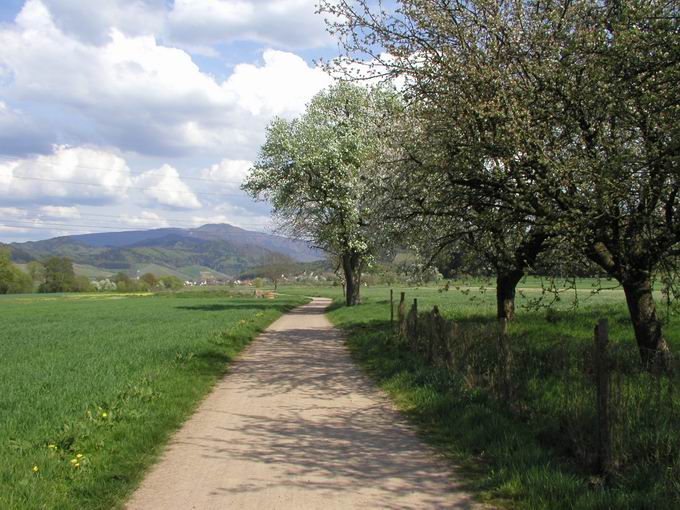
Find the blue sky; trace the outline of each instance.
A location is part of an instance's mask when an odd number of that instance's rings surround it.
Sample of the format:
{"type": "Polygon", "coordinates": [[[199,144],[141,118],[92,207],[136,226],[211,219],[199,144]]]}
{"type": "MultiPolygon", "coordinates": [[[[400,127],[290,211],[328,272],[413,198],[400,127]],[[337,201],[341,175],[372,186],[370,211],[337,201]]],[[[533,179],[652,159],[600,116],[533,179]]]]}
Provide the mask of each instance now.
{"type": "Polygon", "coordinates": [[[254,203],[238,189],[263,140],[265,127],[275,115],[291,118],[300,114],[311,97],[332,81],[314,62],[337,56],[337,44],[326,34],[322,17],[315,14],[315,0],[90,0],[3,0],[0,4],[0,242],[32,240],[82,232],[169,226],[187,227],[212,222],[226,222],[254,230],[271,230],[268,205],[254,203]]]}

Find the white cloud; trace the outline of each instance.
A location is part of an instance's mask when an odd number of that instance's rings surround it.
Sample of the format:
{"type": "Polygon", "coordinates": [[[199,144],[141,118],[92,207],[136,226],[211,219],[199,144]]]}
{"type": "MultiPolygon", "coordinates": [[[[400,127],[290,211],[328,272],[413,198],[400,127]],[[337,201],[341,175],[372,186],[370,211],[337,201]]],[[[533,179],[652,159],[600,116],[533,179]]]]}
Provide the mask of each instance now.
{"type": "Polygon", "coordinates": [[[302,58],[290,53],[272,50],[266,50],[263,55],[264,66],[258,66],[250,64],[239,64],[225,84],[226,89],[237,98],[238,105],[254,115],[266,114],[270,115],[294,116],[304,111],[307,102],[321,89],[331,84],[332,78],[319,68],[310,69],[306,62],[302,58]]]}
{"type": "Polygon", "coordinates": [[[261,211],[251,210],[232,203],[224,203],[214,208],[214,213],[210,216],[194,216],[192,219],[196,225],[202,225],[208,223],[226,223],[240,227],[249,230],[271,230],[272,222],[270,215],[261,213],[261,211]]]}
{"type": "Polygon", "coordinates": [[[315,13],[315,2],[311,0],[177,0],[170,2],[163,0],[98,0],[94,2],[85,2],[81,0],[41,0],[52,14],[56,25],[63,31],[85,42],[105,45],[108,30],[115,27],[128,35],[139,35],[162,34],[163,38],[188,48],[200,48],[213,53],[211,46],[218,43],[240,40],[248,40],[288,48],[315,47],[329,44],[333,41],[325,29],[323,17],[315,13]]]}
{"type": "Polygon", "coordinates": [[[264,52],[262,65],[240,64],[225,82],[219,82],[199,69],[189,54],[182,50],[161,45],[153,35],[131,36],[115,28],[108,33],[107,41],[100,45],[84,42],[66,33],[56,25],[50,12],[40,0],[28,0],[14,24],[0,28],[0,66],[7,77],[0,86],[0,93],[14,100],[64,109],[67,113],[56,128],[80,144],[114,145],[121,149],[152,155],[186,154],[195,151],[247,154],[251,158],[262,140],[263,129],[273,115],[298,115],[315,92],[331,82],[320,68],[311,67],[301,58],[291,53],[269,50],[264,52]]]}
{"type": "Polygon", "coordinates": [[[21,209],[12,207],[0,207],[0,218],[21,218],[27,216],[27,212],[21,209]]]}
{"type": "Polygon", "coordinates": [[[241,184],[247,176],[253,164],[252,161],[244,160],[235,160],[225,159],[218,163],[213,165],[201,171],[201,177],[213,181],[217,184],[226,189],[233,190],[238,190],[241,184]]]}
{"type": "Polygon", "coordinates": [[[106,42],[109,29],[115,27],[130,35],[148,35],[162,31],[166,20],[167,10],[165,0],[101,0],[93,1],[71,0],[43,0],[43,3],[53,15],[56,25],[63,31],[84,41],[97,44],[102,44],[106,42]]]}
{"type": "Polygon", "coordinates": [[[166,31],[171,40],[191,46],[208,46],[223,42],[242,40],[249,40],[288,48],[317,47],[330,44],[332,40],[325,28],[323,17],[315,14],[315,3],[309,0],[175,0],[173,7],[169,13],[166,31]]]}
{"type": "Polygon", "coordinates": [[[73,148],[62,146],[56,146],[52,154],[3,162],[0,162],[0,198],[7,203],[22,203],[29,202],[36,203],[67,204],[80,203],[99,204],[115,202],[125,196],[125,190],[130,182],[130,171],[125,161],[115,154],[102,150],[87,148],[73,148]]]}
{"type": "Polygon", "coordinates": [[[155,227],[160,228],[167,227],[169,222],[154,212],[145,210],[134,216],[132,216],[125,214],[121,216],[121,220],[125,225],[147,229],[155,227]]]}
{"type": "Polygon", "coordinates": [[[0,224],[0,232],[7,234],[24,234],[29,232],[29,229],[20,227],[16,227],[5,225],[0,224]]]}
{"type": "Polygon", "coordinates": [[[171,208],[184,209],[197,209],[203,207],[197,197],[181,179],[177,169],[167,164],[158,169],[150,170],[133,179],[134,188],[143,188],[144,195],[150,200],[171,208]]]}
{"type": "Polygon", "coordinates": [[[80,212],[77,207],[53,206],[42,206],[39,210],[42,215],[48,218],[71,219],[76,219],[81,217],[80,212]]]}

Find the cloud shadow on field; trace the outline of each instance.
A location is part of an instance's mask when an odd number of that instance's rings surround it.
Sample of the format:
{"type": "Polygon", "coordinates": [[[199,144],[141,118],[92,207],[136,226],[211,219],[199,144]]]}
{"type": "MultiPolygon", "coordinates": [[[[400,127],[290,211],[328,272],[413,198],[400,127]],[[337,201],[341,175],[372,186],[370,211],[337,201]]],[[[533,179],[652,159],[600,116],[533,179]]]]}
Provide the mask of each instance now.
{"type": "Polygon", "coordinates": [[[290,304],[278,303],[266,300],[259,302],[251,302],[239,304],[237,303],[211,304],[176,306],[175,309],[191,311],[214,312],[218,312],[234,310],[239,310],[246,311],[251,310],[255,311],[276,310],[280,312],[289,312],[292,308],[290,304]]]}

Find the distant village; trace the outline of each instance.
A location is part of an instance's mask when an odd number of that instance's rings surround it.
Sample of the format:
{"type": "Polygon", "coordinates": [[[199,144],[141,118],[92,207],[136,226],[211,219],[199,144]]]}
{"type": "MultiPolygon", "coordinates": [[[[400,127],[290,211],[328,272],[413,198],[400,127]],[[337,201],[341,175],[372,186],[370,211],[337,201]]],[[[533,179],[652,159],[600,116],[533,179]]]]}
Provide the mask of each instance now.
{"type": "MultiPolygon", "coordinates": [[[[271,282],[272,278],[261,277],[234,279],[222,277],[208,271],[200,272],[199,280],[185,280],[184,285],[188,287],[213,286],[246,286],[259,287],[264,281],[271,282]]],[[[322,274],[312,271],[305,271],[296,275],[291,275],[281,274],[278,279],[278,283],[311,283],[332,281],[336,278],[331,274],[322,274]]]]}

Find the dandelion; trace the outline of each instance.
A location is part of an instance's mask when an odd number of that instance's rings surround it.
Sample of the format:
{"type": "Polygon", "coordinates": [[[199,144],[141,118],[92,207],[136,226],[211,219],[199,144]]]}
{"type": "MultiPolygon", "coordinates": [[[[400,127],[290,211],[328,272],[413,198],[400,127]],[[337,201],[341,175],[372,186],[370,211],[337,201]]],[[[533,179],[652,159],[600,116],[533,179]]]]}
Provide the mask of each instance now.
{"type": "Polygon", "coordinates": [[[103,418],[107,418],[108,417],[108,413],[107,412],[103,412],[102,415],[103,418]]]}
{"type": "Polygon", "coordinates": [[[80,463],[76,462],[74,465],[74,469],[75,467],[76,469],[80,467],[80,463]]]}
{"type": "Polygon", "coordinates": [[[39,467],[36,465],[34,465],[32,469],[33,473],[38,473],[39,471],[39,467]]]}
{"type": "Polygon", "coordinates": [[[57,449],[57,446],[54,444],[49,444],[48,447],[48,449],[55,450],[57,449]]]}
{"type": "Polygon", "coordinates": [[[81,459],[83,456],[84,455],[80,453],[76,455],[76,457],[77,459],[81,459]]]}
{"type": "Polygon", "coordinates": [[[71,459],[70,462],[70,463],[75,465],[77,462],[78,464],[78,460],[74,458],[75,459],[71,459]]]}

